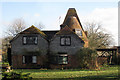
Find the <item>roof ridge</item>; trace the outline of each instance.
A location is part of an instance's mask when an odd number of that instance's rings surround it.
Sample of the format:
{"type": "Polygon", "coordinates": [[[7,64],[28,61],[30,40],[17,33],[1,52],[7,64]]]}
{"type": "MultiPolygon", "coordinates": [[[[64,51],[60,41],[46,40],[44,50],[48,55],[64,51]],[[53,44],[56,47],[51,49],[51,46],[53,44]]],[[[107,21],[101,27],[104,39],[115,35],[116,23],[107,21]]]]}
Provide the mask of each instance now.
{"type": "Polygon", "coordinates": [[[56,35],[61,34],[72,34],[70,33],[74,34],[73,33],[75,34],[66,24],[65,27],[60,30],[60,31],[56,33],[56,35]]]}
{"type": "Polygon", "coordinates": [[[41,34],[45,36],[47,35],[39,29],[33,25],[23,31],[19,33],[22,34],[32,34],[30,33],[37,34],[41,34]]]}

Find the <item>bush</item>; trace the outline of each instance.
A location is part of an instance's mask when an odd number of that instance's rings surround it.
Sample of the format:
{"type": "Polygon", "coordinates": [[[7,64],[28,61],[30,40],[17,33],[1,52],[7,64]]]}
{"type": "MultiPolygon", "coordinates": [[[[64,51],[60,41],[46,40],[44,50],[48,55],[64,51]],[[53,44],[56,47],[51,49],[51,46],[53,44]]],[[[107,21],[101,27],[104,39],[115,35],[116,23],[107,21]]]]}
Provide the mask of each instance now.
{"type": "Polygon", "coordinates": [[[76,57],[78,61],[79,67],[80,68],[90,68],[88,69],[93,68],[94,68],[94,69],[98,67],[97,64],[96,60],[97,62],[96,58],[97,60],[97,54],[96,50],[94,50],[87,48],[82,48],[79,50],[78,51],[76,54],[76,57]]]}
{"type": "Polygon", "coordinates": [[[29,80],[33,78],[29,77],[30,73],[25,74],[22,72],[16,73],[18,72],[3,72],[2,75],[2,80],[8,80],[6,79],[17,80],[29,80]]]}

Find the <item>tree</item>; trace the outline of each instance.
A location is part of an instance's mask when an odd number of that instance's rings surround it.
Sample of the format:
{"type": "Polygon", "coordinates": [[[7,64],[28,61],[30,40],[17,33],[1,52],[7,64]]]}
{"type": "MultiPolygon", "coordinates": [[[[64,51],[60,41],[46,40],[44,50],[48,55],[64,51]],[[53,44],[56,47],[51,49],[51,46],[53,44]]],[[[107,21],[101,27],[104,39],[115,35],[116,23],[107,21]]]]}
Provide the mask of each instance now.
{"type": "Polygon", "coordinates": [[[25,29],[26,25],[25,26],[25,21],[24,20],[20,18],[21,19],[16,19],[13,21],[14,22],[10,24],[7,30],[8,31],[5,31],[7,35],[8,36],[12,36],[13,37],[17,35],[17,34],[25,29]]]}
{"type": "Polygon", "coordinates": [[[45,27],[41,22],[37,23],[34,25],[39,29],[41,30],[42,29],[45,27]]]}
{"type": "MultiPolygon", "coordinates": [[[[20,18],[16,19],[12,22],[12,23],[7,26],[9,26],[7,30],[6,30],[4,34],[6,35],[2,38],[2,52],[4,52],[3,57],[3,61],[5,61],[6,63],[7,59],[7,50],[10,46],[10,40],[14,39],[12,38],[14,37],[19,33],[23,31],[26,27],[26,23],[23,19],[20,18]]],[[[38,22],[40,23],[36,24],[39,29],[40,29],[44,28],[42,23],[38,22]]]]}
{"type": "Polygon", "coordinates": [[[14,37],[8,36],[3,38],[2,39],[2,49],[1,47],[2,51],[2,60],[3,62],[7,62],[8,58],[7,60],[7,51],[10,46],[10,45],[9,41],[14,37]]]}
{"type": "Polygon", "coordinates": [[[6,62],[7,60],[7,50],[10,46],[10,40],[14,39],[12,38],[14,37],[19,33],[24,30],[26,25],[25,26],[25,21],[24,20],[20,18],[21,19],[15,19],[12,23],[7,26],[9,26],[7,30],[4,32],[5,36],[3,36],[2,41],[2,52],[5,52],[2,54],[2,58],[3,62],[6,62]]]}
{"type": "Polygon", "coordinates": [[[84,68],[95,69],[99,69],[96,58],[97,54],[96,50],[88,48],[81,48],[76,52],[76,56],[75,54],[79,67],[80,68],[84,68]]]}
{"type": "Polygon", "coordinates": [[[89,47],[92,49],[101,48],[105,48],[112,44],[112,41],[113,39],[111,35],[105,32],[105,29],[102,28],[100,23],[96,23],[92,22],[93,23],[87,23],[84,25],[86,30],[88,33],[87,38],[88,36],[89,43],[89,47]]]}

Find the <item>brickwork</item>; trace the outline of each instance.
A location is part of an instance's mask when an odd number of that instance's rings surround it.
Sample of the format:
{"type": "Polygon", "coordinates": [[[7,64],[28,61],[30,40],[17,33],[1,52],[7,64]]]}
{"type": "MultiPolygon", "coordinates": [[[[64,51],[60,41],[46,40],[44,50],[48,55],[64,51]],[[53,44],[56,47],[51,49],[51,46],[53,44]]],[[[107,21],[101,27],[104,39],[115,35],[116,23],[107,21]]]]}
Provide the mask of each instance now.
{"type": "Polygon", "coordinates": [[[28,64],[24,64],[22,61],[22,55],[16,55],[12,56],[12,67],[15,68],[45,68],[43,67],[47,65],[45,64],[46,62],[45,63],[46,59],[47,61],[46,56],[37,56],[37,63],[33,64],[33,63],[28,64]]]}

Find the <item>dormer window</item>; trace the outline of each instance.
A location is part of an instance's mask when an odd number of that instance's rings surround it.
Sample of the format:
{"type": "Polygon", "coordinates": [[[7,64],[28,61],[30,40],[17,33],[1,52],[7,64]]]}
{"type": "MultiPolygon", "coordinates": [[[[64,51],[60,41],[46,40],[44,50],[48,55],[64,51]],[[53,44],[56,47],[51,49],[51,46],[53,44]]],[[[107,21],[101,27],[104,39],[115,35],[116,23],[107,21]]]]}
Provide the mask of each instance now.
{"type": "Polygon", "coordinates": [[[23,43],[24,45],[28,44],[33,45],[35,44],[36,45],[38,41],[38,37],[36,36],[23,36],[23,43]]]}
{"type": "Polygon", "coordinates": [[[76,34],[79,36],[82,36],[82,30],[76,30],[76,34]]]}

